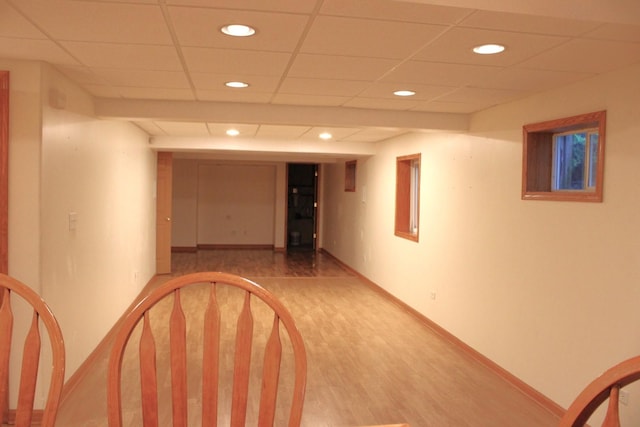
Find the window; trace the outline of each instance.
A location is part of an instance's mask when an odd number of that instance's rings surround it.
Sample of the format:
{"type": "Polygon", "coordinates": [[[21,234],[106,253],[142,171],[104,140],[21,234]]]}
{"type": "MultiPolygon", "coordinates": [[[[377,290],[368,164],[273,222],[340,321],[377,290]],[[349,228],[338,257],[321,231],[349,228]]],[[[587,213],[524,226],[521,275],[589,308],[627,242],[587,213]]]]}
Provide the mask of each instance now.
{"type": "Polygon", "coordinates": [[[345,163],[345,185],[344,192],[356,192],[356,160],[352,160],[354,161],[349,161],[345,163]]]}
{"type": "Polygon", "coordinates": [[[523,177],[522,198],[526,200],[548,200],[598,202],[602,202],[606,111],[601,111],[562,119],[527,125],[523,127],[524,140],[523,149],[523,177]]]}
{"type": "Polygon", "coordinates": [[[421,154],[415,154],[413,155],[398,157],[396,165],[396,201],[395,224],[395,235],[415,241],[418,241],[419,222],[420,166],[421,154]]]}

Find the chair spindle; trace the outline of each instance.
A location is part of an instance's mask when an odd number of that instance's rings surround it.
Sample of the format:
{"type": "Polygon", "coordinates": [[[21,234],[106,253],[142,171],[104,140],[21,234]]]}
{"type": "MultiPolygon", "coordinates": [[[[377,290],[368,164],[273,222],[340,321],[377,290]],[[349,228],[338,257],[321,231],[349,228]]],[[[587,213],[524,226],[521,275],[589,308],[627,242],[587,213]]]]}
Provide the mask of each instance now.
{"type": "Polygon", "coordinates": [[[151,329],[149,313],[145,311],[143,321],[143,328],[139,343],[140,365],[143,423],[144,427],[158,427],[158,405],[157,388],[156,365],[156,350],[155,341],[151,329]]]}
{"type": "Polygon", "coordinates": [[[258,426],[272,426],[275,418],[275,414],[277,394],[282,353],[282,348],[279,330],[279,317],[274,313],[274,318],[272,330],[266,346],[265,353],[263,371],[263,378],[258,426]]]}
{"type": "Polygon", "coordinates": [[[170,321],[171,374],[172,383],[173,421],[173,427],[187,427],[187,393],[186,350],[186,322],[180,299],[180,289],[174,290],[174,303],[170,321]]]}
{"type": "Polygon", "coordinates": [[[232,399],[231,422],[231,426],[245,426],[247,404],[249,383],[249,377],[251,354],[253,327],[253,319],[250,304],[250,293],[246,291],[242,310],[238,318],[234,367],[234,378],[232,399]]]}
{"type": "Polygon", "coordinates": [[[39,361],[40,357],[41,342],[41,338],[38,325],[38,314],[34,310],[30,327],[25,339],[18,399],[16,418],[15,423],[16,427],[30,427],[31,425],[39,361]]]}
{"type": "Polygon", "coordinates": [[[8,385],[9,363],[13,325],[13,315],[10,303],[10,293],[8,289],[3,289],[2,295],[2,303],[0,306],[0,422],[6,421],[2,419],[8,410],[7,406],[8,400],[8,385]]]}
{"type": "Polygon", "coordinates": [[[204,321],[203,364],[203,419],[202,426],[217,427],[218,405],[219,360],[220,356],[220,320],[221,316],[216,296],[216,286],[213,282],[210,289],[208,304],[205,313],[204,321]]]}

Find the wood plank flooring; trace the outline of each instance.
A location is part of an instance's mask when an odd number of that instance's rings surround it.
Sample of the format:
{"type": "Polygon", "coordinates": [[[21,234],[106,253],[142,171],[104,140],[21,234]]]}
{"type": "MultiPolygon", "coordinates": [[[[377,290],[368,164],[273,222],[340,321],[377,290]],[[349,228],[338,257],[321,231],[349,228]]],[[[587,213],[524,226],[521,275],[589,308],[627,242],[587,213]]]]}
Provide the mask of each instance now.
{"type": "MultiPolygon", "coordinates": [[[[382,296],[326,255],[309,252],[287,254],[264,250],[212,250],[193,253],[173,253],[173,275],[206,270],[230,272],[254,280],[277,295],[291,311],[305,340],[308,356],[308,376],[303,425],[307,427],[330,427],[407,423],[414,427],[476,426],[481,427],[549,427],[557,425],[557,418],[482,365],[432,331],[416,318],[382,296]]],[[[106,371],[108,342],[64,400],[60,409],[57,425],[63,427],[106,427],[106,371]]],[[[161,276],[156,283],[166,280],[170,276],[161,276]]]]}

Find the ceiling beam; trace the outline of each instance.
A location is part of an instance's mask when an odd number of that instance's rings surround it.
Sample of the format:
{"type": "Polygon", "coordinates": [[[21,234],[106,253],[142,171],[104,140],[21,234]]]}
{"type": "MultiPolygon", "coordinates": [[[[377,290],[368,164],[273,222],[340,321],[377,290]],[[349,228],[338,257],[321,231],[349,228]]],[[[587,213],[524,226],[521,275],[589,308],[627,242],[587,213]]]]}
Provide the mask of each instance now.
{"type": "Polygon", "coordinates": [[[467,131],[469,127],[469,115],[463,114],[386,110],[380,110],[340,107],[321,107],[243,103],[228,103],[197,101],[175,101],[95,98],[95,114],[102,118],[133,120],[152,120],[221,123],[319,126],[346,127],[396,128],[410,130],[430,130],[467,131]]]}

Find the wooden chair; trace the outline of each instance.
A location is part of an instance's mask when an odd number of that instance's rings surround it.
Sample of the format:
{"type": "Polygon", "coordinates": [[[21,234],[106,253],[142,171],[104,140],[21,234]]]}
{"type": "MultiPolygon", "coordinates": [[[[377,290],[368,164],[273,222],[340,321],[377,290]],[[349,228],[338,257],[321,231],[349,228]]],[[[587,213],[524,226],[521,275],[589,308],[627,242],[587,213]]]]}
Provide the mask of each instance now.
{"type": "Polygon", "coordinates": [[[620,427],[618,405],[620,388],[640,379],[640,355],[622,362],[612,367],[590,383],[577,397],[570,406],[560,422],[558,427],[582,427],[597,408],[608,398],[609,400],[607,411],[602,427],[620,427]]]}
{"type": "Polygon", "coordinates": [[[276,418],[278,425],[300,426],[306,383],[306,354],[302,338],[289,311],[270,292],[253,282],[231,274],[206,272],[190,274],[172,279],[150,292],[125,318],[115,338],[108,366],[108,418],[110,427],[122,427],[124,417],[127,425],[162,426],[170,425],[183,427],[196,424],[201,416],[201,425],[209,427],[216,426],[219,418],[224,420],[223,424],[236,427],[248,425],[273,426],[276,418]],[[131,391],[131,376],[134,369],[139,372],[140,386],[131,391]],[[293,372],[284,382],[280,375],[280,365],[289,367],[293,372]],[[128,412],[122,403],[141,400],[128,412]],[[158,405],[160,395],[173,403],[158,405]],[[138,347],[138,355],[126,347],[138,347]],[[123,372],[127,372],[127,383],[123,385],[123,372]],[[132,425],[131,417],[139,417],[132,425]]]}
{"type": "Polygon", "coordinates": [[[0,274],[0,416],[5,417],[9,411],[8,405],[10,358],[20,353],[17,346],[12,353],[12,339],[14,335],[14,312],[22,300],[27,303],[32,311],[31,322],[27,333],[24,339],[17,404],[15,411],[15,426],[22,427],[30,427],[32,423],[37,421],[34,416],[34,401],[38,379],[38,369],[40,361],[42,337],[40,333],[40,321],[45,327],[51,347],[52,369],[48,389],[47,398],[40,423],[41,427],[54,427],[64,380],[65,366],[65,351],[63,337],[58,324],[52,312],[42,298],[34,291],[23,283],[4,274],[0,274]]]}

